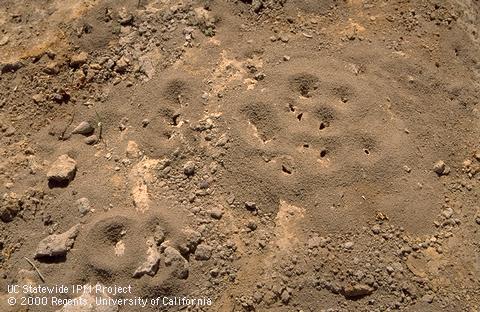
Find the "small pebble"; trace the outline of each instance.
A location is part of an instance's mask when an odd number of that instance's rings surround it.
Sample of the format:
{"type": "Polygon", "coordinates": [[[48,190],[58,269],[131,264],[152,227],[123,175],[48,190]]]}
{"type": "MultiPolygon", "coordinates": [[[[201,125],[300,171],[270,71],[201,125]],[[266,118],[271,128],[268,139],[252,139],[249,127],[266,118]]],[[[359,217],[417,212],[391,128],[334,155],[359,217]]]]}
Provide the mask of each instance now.
{"type": "Polygon", "coordinates": [[[194,162],[193,161],[189,161],[184,165],[183,170],[185,175],[189,176],[193,176],[195,172],[195,167],[196,167],[194,162]]]}
{"type": "Polygon", "coordinates": [[[94,130],[93,126],[87,121],[84,121],[82,122],[76,126],[72,132],[72,134],[79,134],[86,135],[91,134],[94,130]]]}
{"type": "Polygon", "coordinates": [[[354,243],[350,241],[351,242],[347,242],[343,245],[345,249],[352,249],[354,245],[354,243]]]}
{"type": "Polygon", "coordinates": [[[91,211],[91,206],[89,201],[88,198],[87,198],[84,197],[79,199],[75,202],[79,212],[82,216],[86,215],[87,213],[91,211]]]}
{"type": "Polygon", "coordinates": [[[372,232],[375,234],[379,234],[381,230],[380,226],[377,224],[372,227],[372,232]]]}
{"type": "Polygon", "coordinates": [[[211,257],[213,248],[210,246],[203,243],[197,246],[195,252],[195,258],[196,260],[205,261],[210,259],[211,257]]]}
{"type": "Polygon", "coordinates": [[[89,136],[84,139],[84,143],[88,145],[92,145],[96,143],[97,143],[98,139],[98,138],[95,134],[90,136],[89,136]]]}
{"type": "Polygon", "coordinates": [[[245,208],[250,211],[256,211],[257,209],[256,203],[254,202],[247,201],[246,203],[245,201],[245,208]]]}
{"type": "Polygon", "coordinates": [[[251,231],[255,231],[257,228],[257,226],[255,222],[251,220],[246,224],[246,227],[251,231]]]}
{"type": "Polygon", "coordinates": [[[221,219],[223,215],[223,211],[222,211],[218,209],[214,209],[210,211],[210,215],[213,219],[217,219],[217,220],[221,219]]]}
{"type": "Polygon", "coordinates": [[[447,175],[450,171],[449,166],[448,168],[443,160],[439,160],[434,164],[433,169],[433,170],[437,175],[441,176],[442,175],[447,175]]]}

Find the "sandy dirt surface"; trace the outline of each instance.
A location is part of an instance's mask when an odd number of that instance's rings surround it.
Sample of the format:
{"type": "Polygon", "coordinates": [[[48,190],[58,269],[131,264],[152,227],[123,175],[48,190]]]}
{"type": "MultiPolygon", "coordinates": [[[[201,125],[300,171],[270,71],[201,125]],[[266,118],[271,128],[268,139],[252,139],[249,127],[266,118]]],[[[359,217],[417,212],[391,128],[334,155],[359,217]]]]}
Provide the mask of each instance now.
{"type": "Polygon", "coordinates": [[[480,3],[476,0],[380,0],[121,0],[0,0],[0,311],[306,311],[480,311],[480,112],[480,3]]]}

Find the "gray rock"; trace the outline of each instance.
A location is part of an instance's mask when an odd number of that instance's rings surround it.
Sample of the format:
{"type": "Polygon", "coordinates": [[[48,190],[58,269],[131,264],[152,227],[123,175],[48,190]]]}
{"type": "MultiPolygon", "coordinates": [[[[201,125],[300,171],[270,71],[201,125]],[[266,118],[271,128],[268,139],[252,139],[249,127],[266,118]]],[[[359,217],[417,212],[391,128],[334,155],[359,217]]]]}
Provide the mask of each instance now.
{"type": "Polygon", "coordinates": [[[184,253],[188,253],[193,252],[198,245],[199,245],[202,240],[202,236],[201,233],[195,230],[188,228],[189,229],[184,229],[183,232],[185,240],[184,242],[180,244],[179,249],[181,251],[184,253]]]}
{"type": "Polygon", "coordinates": [[[453,214],[453,212],[454,212],[452,208],[449,207],[447,208],[446,209],[442,211],[442,215],[447,219],[451,218],[453,214]]]}
{"type": "Polygon", "coordinates": [[[387,266],[386,269],[387,273],[390,274],[391,274],[395,271],[393,267],[391,266],[387,266]]]}
{"type": "Polygon", "coordinates": [[[249,220],[246,225],[247,229],[250,231],[255,231],[257,229],[257,225],[253,220],[249,220]]]}
{"type": "Polygon", "coordinates": [[[77,134],[88,135],[94,132],[94,127],[87,121],[82,121],[81,123],[77,125],[72,132],[72,134],[77,134]]]}
{"type": "Polygon", "coordinates": [[[264,80],[265,76],[265,74],[261,72],[259,72],[258,74],[257,72],[254,76],[254,79],[258,81],[264,80]]]}
{"type": "Polygon", "coordinates": [[[174,276],[180,279],[187,279],[189,272],[189,265],[187,260],[182,256],[178,250],[170,246],[167,246],[164,251],[165,257],[165,265],[174,269],[173,272],[174,276]]]}
{"type": "Polygon", "coordinates": [[[142,127],[144,127],[144,128],[148,126],[150,124],[150,120],[148,119],[143,119],[142,122],[142,127]]]}
{"type": "Polygon", "coordinates": [[[119,14],[119,22],[122,26],[129,25],[133,23],[134,17],[131,13],[124,11],[120,11],[119,14]]]}
{"type": "Polygon", "coordinates": [[[354,243],[350,241],[345,243],[344,243],[343,247],[346,249],[352,249],[354,245],[354,243]]]}
{"type": "Polygon", "coordinates": [[[75,203],[78,209],[79,213],[83,216],[87,214],[87,213],[91,211],[91,206],[89,201],[88,198],[83,197],[83,198],[78,199],[75,203]]]}
{"type": "Polygon", "coordinates": [[[212,277],[217,277],[220,273],[219,269],[215,267],[216,268],[214,268],[209,272],[212,277]]]}
{"type": "Polygon", "coordinates": [[[216,143],[216,146],[222,147],[226,145],[229,141],[230,140],[228,136],[225,134],[223,134],[223,136],[222,134],[216,143]]]}
{"type": "Polygon", "coordinates": [[[281,34],[279,38],[280,38],[281,41],[285,43],[289,42],[289,38],[288,35],[284,34],[281,34]]]}
{"type": "Polygon", "coordinates": [[[52,234],[45,238],[38,244],[35,255],[35,259],[54,257],[64,257],[73,245],[76,238],[79,232],[80,225],[77,224],[71,228],[67,231],[61,234],[52,234]]]}
{"type": "Polygon", "coordinates": [[[47,173],[47,177],[49,181],[54,182],[67,183],[73,180],[76,172],[76,161],[65,154],[58,157],[56,161],[54,162],[47,173]]]}
{"type": "Polygon", "coordinates": [[[290,302],[291,297],[290,293],[286,289],[282,291],[281,295],[281,299],[284,304],[288,304],[289,300],[290,302]]]}
{"type": "Polygon", "coordinates": [[[202,180],[198,183],[198,187],[203,190],[208,189],[208,188],[210,184],[208,180],[202,180]]]}
{"type": "Polygon", "coordinates": [[[193,176],[195,172],[196,167],[194,162],[193,161],[189,161],[184,165],[183,170],[185,175],[189,176],[193,176]]]}
{"type": "Polygon", "coordinates": [[[159,245],[164,242],[165,238],[165,232],[163,228],[161,226],[157,225],[153,234],[154,234],[153,238],[155,243],[158,245],[159,245]]]}
{"type": "Polygon", "coordinates": [[[247,201],[246,203],[245,201],[245,208],[250,211],[256,211],[257,209],[256,203],[255,202],[251,202],[247,201]]]}
{"type": "Polygon", "coordinates": [[[426,302],[427,303],[432,303],[434,301],[435,297],[433,294],[426,294],[422,297],[422,301],[426,302]]]}
{"type": "Polygon", "coordinates": [[[92,145],[98,142],[98,139],[97,135],[93,134],[94,135],[89,136],[84,139],[85,144],[90,145],[92,145]]]}
{"type": "Polygon", "coordinates": [[[253,11],[256,13],[257,13],[262,9],[263,5],[262,1],[260,0],[253,0],[251,3],[253,11]]]}
{"type": "Polygon", "coordinates": [[[109,58],[105,61],[104,66],[104,67],[110,70],[112,70],[115,65],[115,61],[109,58]]]}
{"type": "Polygon", "coordinates": [[[320,247],[321,242],[321,238],[317,235],[319,234],[315,234],[310,238],[309,239],[307,243],[307,247],[310,249],[312,249],[320,247]]]}
{"type": "Polygon", "coordinates": [[[195,258],[196,260],[205,261],[210,259],[211,257],[213,248],[211,246],[202,243],[198,245],[195,251],[195,258]]]}
{"type": "Polygon", "coordinates": [[[214,209],[212,210],[211,210],[209,214],[210,214],[211,217],[218,220],[222,218],[223,214],[223,213],[224,212],[219,209],[214,209]]]}
{"type": "Polygon", "coordinates": [[[235,199],[236,199],[234,194],[229,194],[227,198],[226,199],[226,200],[229,205],[233,205],[235,201],[235,199]]]}
{"type": "Polygon", "coordinates": [[[440,160],[436,162],[433,167],[433,171],[438,175],[440,176],[443,175],[447,175],[450,173],[450,169],[445,163],[443,160],[440,160]]]}

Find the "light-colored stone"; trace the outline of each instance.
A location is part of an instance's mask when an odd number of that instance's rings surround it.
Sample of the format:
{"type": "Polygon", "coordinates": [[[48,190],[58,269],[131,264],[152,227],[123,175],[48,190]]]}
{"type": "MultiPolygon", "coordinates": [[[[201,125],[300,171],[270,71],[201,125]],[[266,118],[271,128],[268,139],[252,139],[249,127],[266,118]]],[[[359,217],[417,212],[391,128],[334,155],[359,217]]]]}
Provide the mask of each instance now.
{"type": "Polygon", "coordinates": [[[80,53],[73,55],[70,59],[70,66],[75,67],[79,67],[87,62],[88,58],[88,53],[84,52],[80,52],[80,53]]]}
{"type": "Polygon", "coordinates": [[[157,159],[153,159],[144,158],[140,162],[133,166],[129,174],[129,182],[131,189],[131,194],[135,208],[138,212],[143,212],[147,211],[150,207],[150,203],[151,201],[149,193],[149,189],[156,180],[155,169],[159,161],[157,159]]]}
{"type": "Polygon", "coordinates": [[[65,154],[58,157],[57,159],[52,165],[47,173],[47,177],[49,181],[54,182],[59,182],[61,183],[66,182],[70,182],[74,178],[76,171],[76,161],[65,154]]]}
{"type": "Polygon", "coordinates": [[[81,123],[76,126],[72,132],[72,134],[79,134],[86,135],[90,134],[94,131],[94,127],[87,121],[82,121],[81,123]]]}
{"type": "Polygon", "coordinates": [[[123,256],[125,252],[125,245],[123,241],[121,240],[115,244],[114,249],[115,255],[118,257],[123,256]]]}
{"type": "Polygon", "coordinates": [[[159,266],[160,258],[160,254],[157,246],[153,237],[147,240],[147,256],[145,262],[141,266],[137,268],[133,275],[134,278],[138,278],[146,274],[147,275],[153,276],[157,273],[159,266]]]}
{"type": "Polygon", "coordinates": [[[132,141],[128,141],[126,151],[126,156],[131,159],[133,159],[137,158],[141,156],[141,153],[139,148],[136,142],[132,141]]]}
{"type": "Polygon", "coordinates": [[[441,176],[442,175],[448,175],[450,172],[450,167],[447,166],[443,160],[439,160],[434,164],[433,169],[433,170],[437,175],[441,176]]]}
{"type": "Polygon", "coordinates": [[[35,254],[35,258],[61,257],[65,256],[70,249],[73,245],[76,238],[79,232],[80,225],[77,224],[71,228],[67,231],[61,234],[52,234],[40,241],[35,254]]]}

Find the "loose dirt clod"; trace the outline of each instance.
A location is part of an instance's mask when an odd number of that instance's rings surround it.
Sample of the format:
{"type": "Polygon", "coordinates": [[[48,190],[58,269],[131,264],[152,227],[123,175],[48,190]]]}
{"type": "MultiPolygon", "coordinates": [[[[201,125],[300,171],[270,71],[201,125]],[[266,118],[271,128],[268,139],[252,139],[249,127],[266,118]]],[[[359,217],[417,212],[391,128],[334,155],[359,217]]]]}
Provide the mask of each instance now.
{"type": "Polygon", "coordinates": [[[367,285],[363,284],[356,284],[354,285],[348,285],[344,287],[342,292],[344,296],[350,299],[356,298],[369,295],[373,293],[374,289],[371,287],[367,285]]]}
{"type": "Polygon", "coordinates": [[[70,60],[70,66],[75,67],[79,67],[87,62],[88,57],[88,53],[86,52],[80,52],[80,53],[73,55],[70,60]]]}

